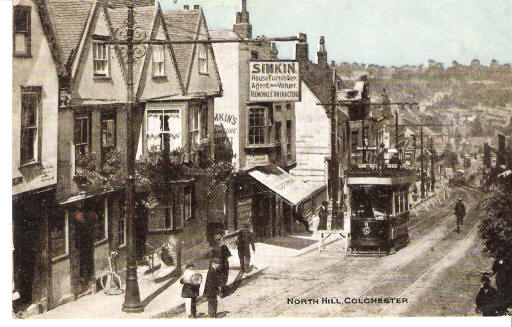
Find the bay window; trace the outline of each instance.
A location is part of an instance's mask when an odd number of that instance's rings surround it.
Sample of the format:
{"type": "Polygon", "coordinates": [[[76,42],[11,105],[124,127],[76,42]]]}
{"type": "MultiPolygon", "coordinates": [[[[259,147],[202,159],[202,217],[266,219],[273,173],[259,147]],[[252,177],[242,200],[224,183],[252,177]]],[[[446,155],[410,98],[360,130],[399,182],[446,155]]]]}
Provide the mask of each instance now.
{"type": "Polygon", "coordinates": [[[147,151],[161,151],[166,145],[170,151],[177,149],[181,146],[181,125],[180,110],[147,110],[146,129],[147,151]]]}

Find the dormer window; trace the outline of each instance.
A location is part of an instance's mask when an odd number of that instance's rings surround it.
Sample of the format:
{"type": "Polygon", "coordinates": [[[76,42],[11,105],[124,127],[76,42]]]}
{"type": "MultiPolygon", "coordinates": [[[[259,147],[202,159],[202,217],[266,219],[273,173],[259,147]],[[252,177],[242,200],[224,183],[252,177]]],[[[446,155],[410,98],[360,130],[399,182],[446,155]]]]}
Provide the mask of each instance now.
{"type": "Polygon", "coordinates": [[[198,47],[198,59],[199,73],[202,74],[208,74],[208,57],[207,48],[206,44],[199,44],[198,47]]]}
{"type": "Polygon", "coordinates": [[[109,77],[109,46],[105,43],[99,40],[93,40],[93,58],[94,72],[94,76],[105,77],[109,77]]]}
{"type": "Polygon", "coordinates": [[[164,45],[153,45],[153,56],[152,54],[153,60],[153,77],[164,77],[165,75],[165,66],[164,45]]]}
{"type": "Polygon", "coordinates": [[[14,56],[19,57],[29,57],[31,54],[31,7],[27,6],[14,6],[13,21],[13,52],[14,56]]]}

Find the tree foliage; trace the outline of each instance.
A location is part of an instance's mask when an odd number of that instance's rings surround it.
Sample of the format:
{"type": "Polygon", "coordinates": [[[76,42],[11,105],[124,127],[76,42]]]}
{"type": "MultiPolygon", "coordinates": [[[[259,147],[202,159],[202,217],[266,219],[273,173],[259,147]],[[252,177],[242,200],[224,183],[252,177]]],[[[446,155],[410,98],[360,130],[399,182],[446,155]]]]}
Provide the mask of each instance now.
{"type": "Polygon", "coordinates": [[[479,234],[485,241],[485,249],[492,258],[512,258],[512,174],[511,176],[498,178],[494,184],[490,187],[489,191],[483,201],[482,207],[485,217],[480,225],[479,234]]]}

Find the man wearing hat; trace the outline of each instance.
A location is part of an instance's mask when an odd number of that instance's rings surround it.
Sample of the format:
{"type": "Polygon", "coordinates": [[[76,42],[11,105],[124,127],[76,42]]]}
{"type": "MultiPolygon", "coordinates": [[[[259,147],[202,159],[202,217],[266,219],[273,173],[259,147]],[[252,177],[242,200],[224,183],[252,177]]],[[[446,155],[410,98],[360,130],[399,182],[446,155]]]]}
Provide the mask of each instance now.
{"type": "Polygon", "coordinates": [[[490,281],[489,277],[491,273],[487,271],[481,273],[481,280],[482,284],[477,295],[476,299],[476,303],[477,307],[475,311],[478,313],[481,312],[483,316],[498,316],[498,311],[497,313],[499,299],[498,296],[498,292],[490,285],[490,281]]]}
{"type": "Polygon", "coordinates": [[[457,233],[460,233],[460,226],[463,225],[463,219],[466,213],[464,203],[462,202],[462,198],[459,197],[457,203],[455,207],[455,214],[457,218],[457,233]]]}
{"type": "Polygon", "coordinates": [[[327,207],[328,205],[328,201],[324,201],[323,200],[322,205],[319,210],[319,223],[317,229],[318,230],[327,230],[327,221],[328,211],[327,207]]]}
{"type": "Polygon", "coordinates": [[[245,222],[242,229],[238,233],[237,245],[237,249],[240,262],[240,268],[241,272],[248,272],[250,267],[250,261],[251,257],[250,248],[251,246],[254,253],[255,251],[254,235],[250,229],[250,222],[245,222]]]}

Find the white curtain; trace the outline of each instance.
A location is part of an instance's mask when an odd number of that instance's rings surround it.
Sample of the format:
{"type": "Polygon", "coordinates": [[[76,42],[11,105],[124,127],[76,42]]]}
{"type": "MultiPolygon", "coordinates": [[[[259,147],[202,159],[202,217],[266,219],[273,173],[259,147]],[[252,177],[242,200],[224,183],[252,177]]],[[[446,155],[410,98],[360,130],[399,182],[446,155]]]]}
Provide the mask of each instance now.
{"type": "Polygon", "coordinates": [[[147,146],[149,151],[160,149],[161,143],[160,139],[161,123],[161,114],[148,114],[147,117],[147,146]]]}

